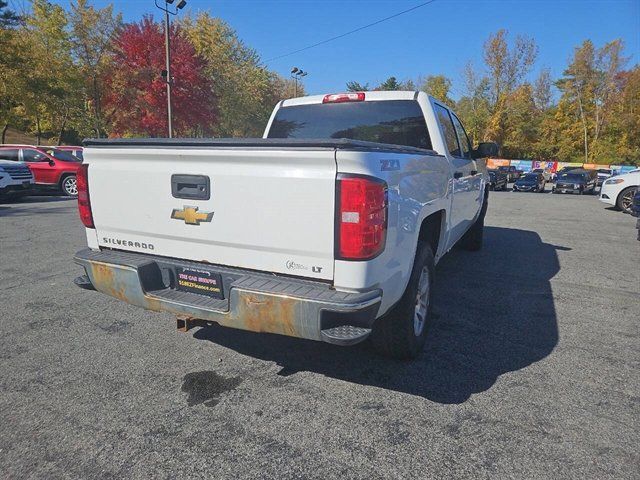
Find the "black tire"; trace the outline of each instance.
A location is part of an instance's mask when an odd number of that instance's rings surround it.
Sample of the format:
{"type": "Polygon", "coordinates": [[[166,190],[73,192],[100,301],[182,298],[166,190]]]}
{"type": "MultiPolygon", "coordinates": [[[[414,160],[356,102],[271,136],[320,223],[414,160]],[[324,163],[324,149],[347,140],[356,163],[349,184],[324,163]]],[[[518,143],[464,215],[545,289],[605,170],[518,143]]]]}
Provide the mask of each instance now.
{"type": "Polygon", "coordinates": [[[625,213],[632,214],[633,197],[635,192],[638,187],[628,187],[620,192],[616,201],[616,207],[625,213]]]}
{"type": "Polygon", "coordinates": [[[372,344],[376,351],[385,356],[398,359],[414,359],[419,355],[423,348],[428,334],[430,330],[432,297],[435,274],[434,258],[431,246],[423,241],[418,241],[416,256],[409,281],[404,293],[399,301],[384,315],[376,320],[370,338],[372,344]],[[426,304],[426,310],[421,330],[417,331],[416,311],[420,284],[423,273],[428,276],[428,288],[426,304]]]}
{"type": "Polygon", "coordinates": [[[76,197],[77,195],[77,186],[76,175],[70,174],[63,177],[60,182],[60,189],[65,196],[76,197]]]}
{"type": "Polygon", "coordinates": [[[482,208],[478,217],[474,223],[460,239],[459,246],[464,249],[470,251],[477,251],[481,249],[483,245],[484,221],[488,203],[486,195],[484,201],[482,208]]]}

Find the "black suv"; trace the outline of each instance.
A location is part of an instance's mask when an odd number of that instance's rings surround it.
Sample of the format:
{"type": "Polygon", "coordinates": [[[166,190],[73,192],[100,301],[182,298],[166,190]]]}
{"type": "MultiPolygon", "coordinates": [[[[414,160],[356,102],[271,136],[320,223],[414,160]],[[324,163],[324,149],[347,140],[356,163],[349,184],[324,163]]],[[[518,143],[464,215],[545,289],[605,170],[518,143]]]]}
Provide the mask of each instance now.
{"type": "Polygon", "coordinates": [[[581,195],[585,193],[595,193],[597,185],[597,172],[594,170],[574,169],[565,173],[561,173],[557,176],[555,185],[553,189],[553,193],[577,193],[581,195]]]}
{"type": "Polygon", "coordinates": [[[491,190],[508,190],[508,178],[507,174],[499,170],[495,169],[488,170],[489,176],[489,186],[491,190]]]}

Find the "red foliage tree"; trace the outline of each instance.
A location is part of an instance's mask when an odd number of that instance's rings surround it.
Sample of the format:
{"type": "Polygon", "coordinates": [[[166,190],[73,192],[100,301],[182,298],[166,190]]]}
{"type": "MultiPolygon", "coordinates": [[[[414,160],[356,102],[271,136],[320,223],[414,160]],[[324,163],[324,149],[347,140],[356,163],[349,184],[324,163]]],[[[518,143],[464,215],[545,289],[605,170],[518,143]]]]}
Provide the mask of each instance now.
{"type": "MultiPolygon", "coordinates": [[[[110,134],[116,136],[141,136],[163,137],[168,135],[166,85],[161,73],[165,68],[165,46],[163,26],[153,21],[152,17],[144,17],[140,23],[128,24],[115,40],[116,52],[112,70],[108,71],[105,79],[106,91],[105,102],[112,126],[110,134]]],[[[172,26],[170,30],[171,46],[171,71],[173,79],[172,94],[172,122],[175,137],[207,133],[217,118],[214,93],[211,82],[203,73],[204,61],[196,55],[194,48],[186,38],[181,35],[179,27],[172,26]]]]}

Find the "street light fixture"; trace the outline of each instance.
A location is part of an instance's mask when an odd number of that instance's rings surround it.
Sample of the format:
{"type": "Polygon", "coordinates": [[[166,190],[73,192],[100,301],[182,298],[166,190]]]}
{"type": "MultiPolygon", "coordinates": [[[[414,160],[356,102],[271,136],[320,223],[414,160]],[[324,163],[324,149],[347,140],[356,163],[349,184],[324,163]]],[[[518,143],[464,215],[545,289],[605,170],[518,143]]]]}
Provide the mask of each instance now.
{"type": "Polygon", "coordinates": [[[298,82],[300,79],[308,74],[308,72],[304,71],[301,69],[297,67],[293,67],[291,71],[291,78],[294,79],[294,97],[297,97],[298,93],[297,94],[298,88],[298,82]]]}
{"type": "Polygon", "coordinates": [[[164,0],[164,6],[158,3],[158,0],[154,0],[156,7],[165,12],[165,47],[166,69],[161,72],[161,75],[165,80],[167,88],[167,106],[168,128],[168,138],[173,138],[171,102],[171,92],[173,80],[171,76],[170,59],[170,41],[169,30],[170,24],[169,15],[177,15],[178,11],[184,8],[187,4],[186,0],[179,0],[175,6],[175,10],[169,9],[169,5],[173,4],[175,0],[164,0]]]}

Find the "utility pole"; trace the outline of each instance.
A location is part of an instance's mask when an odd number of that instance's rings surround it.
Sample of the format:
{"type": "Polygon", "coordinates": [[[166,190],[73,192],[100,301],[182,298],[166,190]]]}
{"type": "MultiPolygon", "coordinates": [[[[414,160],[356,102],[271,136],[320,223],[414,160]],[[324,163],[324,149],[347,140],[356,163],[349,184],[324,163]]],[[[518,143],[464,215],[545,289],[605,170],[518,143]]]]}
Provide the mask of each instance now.
{"type": "Polygon", "coordinates": [[[182,9],[186,6],[186,0],[179,0],[175,7],[176,7],[175,11],[169,10],[169,5],[174,3],[175,0],[164,0],[164,7],[158,4],[158,0],[154,0],[156,7],[165,12],[165,47],[166,69],[160,73],[165,80],[167,93],[167,109],[168,131],[168,139],[173,137],[172,119],[171,96],[172,86],[173,80],[171,74],[170,43],[170,19],[169,14],[173,15],[177,15],[178,11],[182,9]]]}
{"type": "Polygon", "coordinates": [[[170,28],[170,20],[168,10],[165,10],[165,46],[166,68],[166,79],[167,101],[168,130],[168,138],[173,138],[171,102],[171,95],[172,81],[170,65],[170,36],[169,32],[170,28]]]}

